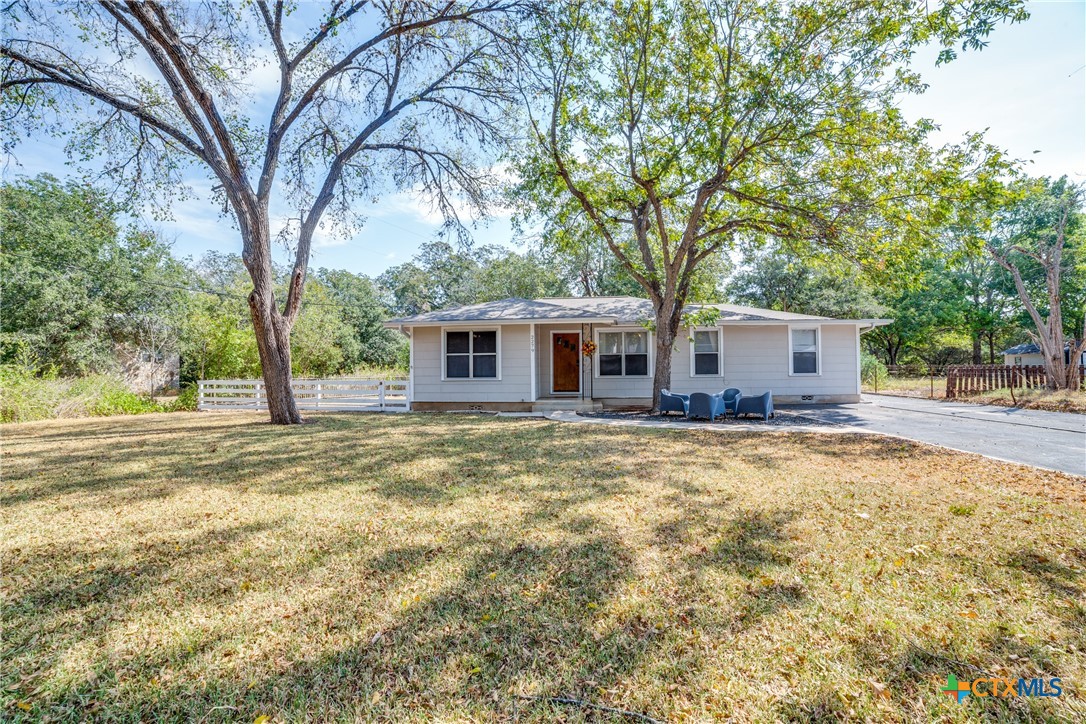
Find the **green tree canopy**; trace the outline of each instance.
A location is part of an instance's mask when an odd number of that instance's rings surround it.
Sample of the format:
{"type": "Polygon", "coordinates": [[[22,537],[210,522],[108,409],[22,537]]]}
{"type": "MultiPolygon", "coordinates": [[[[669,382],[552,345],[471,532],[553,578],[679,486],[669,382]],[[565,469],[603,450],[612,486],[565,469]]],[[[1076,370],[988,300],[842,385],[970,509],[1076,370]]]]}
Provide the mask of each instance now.
{"type": "Polygon", "coordinates": [[[63,374],[78,374],[115,369],[114,345],[122,342],[135,343],[152,328],[164,332],[166,348],[176,349],[184,269],[170,254],[168,246],[151,233],[120,225],[120,210],[96,188],[74,182],[62,183],[50,175],[0,184],[0,251],[2,330],[0,355],[8,362],[17,354],[28,354],[41,365],[53,367],[63,374]]]}
{"type": "Polygon", "coordinates": [[[947,0],[936,8],[911,0],[793,2],[724,0],[614,3],[566,2],[540,17],[529,34],[522,89],[531,117],[527,144],[513,160],[524,180],[519,190],[524,217],[541,219],[547,236],[562,245],[585,238],[576,228],[590,226],[653,302],[657,345],[654,398],[670,383],[670,351],[701,263],[740,240],[783,239],[796,251],[831,250],[875,272],[911,264],[938,239],[938,230],[957,223],[998,188],[997,178],[1005,168],[1001,154],[976,135],[938,149],[928,142],[933,122],[908,123],[896,106],[900,94],[920,92],[924,85],[908,65],[915,47],[927,42],[941,42],[947,61],[959,46],[980,47],[996,21],[1026,17],[1020,2],[947,0]]]}

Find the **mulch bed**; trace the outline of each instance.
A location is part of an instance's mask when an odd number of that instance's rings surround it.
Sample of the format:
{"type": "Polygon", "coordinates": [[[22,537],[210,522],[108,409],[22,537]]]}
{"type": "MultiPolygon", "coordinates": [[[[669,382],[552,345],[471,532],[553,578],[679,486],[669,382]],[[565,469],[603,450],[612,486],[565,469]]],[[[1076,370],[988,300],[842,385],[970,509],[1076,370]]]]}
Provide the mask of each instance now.
{"type": "MultiPolygon", "coordinates": [[[[836,427],[838,424],[804,416],[800,414],[779,411],[767,422],[760,417],[750,416],[739,418],[731,416],[716,419],[712,424],[724,426],[751,427],[784,426],[796,426],[794,425],[836,427]]],[[[675,413],[665,414],[653,414],[643,410],[612,410],[596,412],[578,412],[580,417],[595,418],[676,422],[685,423],[706,423],[706,420],[690,420],[675,413]]]]}

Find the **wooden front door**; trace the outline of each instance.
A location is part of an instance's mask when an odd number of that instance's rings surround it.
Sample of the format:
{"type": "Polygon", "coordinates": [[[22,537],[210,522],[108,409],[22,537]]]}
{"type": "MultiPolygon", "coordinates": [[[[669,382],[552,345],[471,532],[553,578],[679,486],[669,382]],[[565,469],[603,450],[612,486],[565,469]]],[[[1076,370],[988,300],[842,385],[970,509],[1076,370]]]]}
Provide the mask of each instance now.
{"type": "Polygon", "coordinates": [[[580,333],[552,333],[552,393],[575,393],[580,391],[580,333]]]}

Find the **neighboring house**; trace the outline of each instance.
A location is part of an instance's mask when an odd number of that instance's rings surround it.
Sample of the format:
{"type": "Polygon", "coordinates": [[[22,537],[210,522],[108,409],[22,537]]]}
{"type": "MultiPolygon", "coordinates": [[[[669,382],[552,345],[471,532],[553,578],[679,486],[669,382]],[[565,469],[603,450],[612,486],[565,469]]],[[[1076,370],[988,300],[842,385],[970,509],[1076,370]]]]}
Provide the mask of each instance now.
{"type": "MultiPolygon", "coordinates": [[[[1044,365],[1044,359],[1039,346],[1034,343],[1026,343],[1012,347],[1001,352],[1004,357],[1004,364],[1014,366],[1021,366],[1044,365]]],[[[1070,364],[1071,343],[1067,343],[1064,349],[1064,364],[1070,364]]],[[[1086,351],[1083,351],[1079,361],[1079,365],[1086,365],[1086,351]]]]}
{"type": "MultiPolygon", "coordinates": [[[[654,317],[650,301],[629,297],[588,297],[580,298],[509,299],[425,313],[386,322],[387,327],[403,331],[410,338],[412,407],[417,410],[481,409],[515,411],[651,405],[655,347],[652,333],[643,325],[654,317]],[[597,345],[590,357],[582,353],[587,340],[597,345]]],[[[690,306],[689,313],[708,305],[720,311],[715,325],[681,330],[673,350],[671,390],[682,393],[701,391],[713,393],[735,386],[750,395],[772,390],[775,402],[854,402],[860,399],[860,334],[892,320],[871,319],[843,320],[722,304],[690,306]]]]}
{"type": "Polygon", "coordinates": [[[154,350],[129,344],[116,344],[114,350],[126,384],[134,392],[145,395],[154,395],[170,390],[176,390],[179,386],[180,356],[176,351],[154,350]]]}

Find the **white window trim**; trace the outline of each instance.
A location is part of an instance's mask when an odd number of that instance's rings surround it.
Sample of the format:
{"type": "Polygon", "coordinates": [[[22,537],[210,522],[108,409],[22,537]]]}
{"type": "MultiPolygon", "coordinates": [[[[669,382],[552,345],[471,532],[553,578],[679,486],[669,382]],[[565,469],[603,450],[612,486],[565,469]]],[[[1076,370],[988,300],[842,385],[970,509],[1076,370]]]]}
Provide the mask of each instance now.
{"type": "Polygon", "coordinates": [[[458,326],[454,327],[440,327],[441,341],[441,380],[453,382],[489,382],[502,381],[502,352],[501,327],[463,327],[458,326]],[[447,331],[458,332],[467,332],[469,336],[469,350],[473,349],[472,334],[476,332],[496,332],[496,377],[474,377],[474,366],[471,364],[473,353],[469,351],[469,377],[447,377],[447,366],[446,335],[447,331]]]}
{"type": "Polygon", "coordinates": [[[788,360],[789,376],[802,377],[821,377],[823,372],[822,359],[821,328],[820,325],[800,324],[795,325],[789,325],[787,329],[788,341],[788,360]],[[793,331],[807,331],[812,329],[815,333],[817,371],[814,373],[798,373],[794,372],[793,336],[793,331]]]}
{"type": "Polygon", "coordinates": [[[581,358],[581,347],[583,340],[582,330],[576,329],[571,329],[565,330],[558,329],[550,331],[550,342],[548,350],[550,379],[550,394],[560,396],[569,395],[573,396],[580,395],[583,384],[583,370],[581,358]],[[576,334],[578,338],[577,348],[578,360],[578,389],[575,391],[555,391],[554,386],[554,336],[557,334],[576,334]]]}
{"type": "MultiPolygon", "coordinates": [[[[652,331],[639,326],[628,326],[626,327],[613,327],[597,328],[594,333],[594,340],[596,344],[596,350],[594,354],[593,371],[595,379],[644,379],[653,377],[654,365],[654,337],[652,331]],[[615,332],[635,332],[647,334],[647,375],[625,375],[625,365],[623,360],[623,375],[600,376],[600,361],[602,346],[600,342],[600,335],[606,333],[613,333],[615,332]]],[[[623,337],[623,356],[625,356],[625,341],[623,337]]]]}
{"type": "Polygon", "coordinates": [[[697,327],[690,330],[688,337],[690,372],[690,378],[721,378],[724,376],[723,343],[722,327],[697,327]],[[718,372],[714,374],[696,374],[695,369],[695,343],[694,338],[696,332],[715,332],[717,335],[717,340],[718,372]]]}

